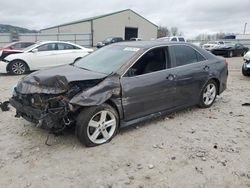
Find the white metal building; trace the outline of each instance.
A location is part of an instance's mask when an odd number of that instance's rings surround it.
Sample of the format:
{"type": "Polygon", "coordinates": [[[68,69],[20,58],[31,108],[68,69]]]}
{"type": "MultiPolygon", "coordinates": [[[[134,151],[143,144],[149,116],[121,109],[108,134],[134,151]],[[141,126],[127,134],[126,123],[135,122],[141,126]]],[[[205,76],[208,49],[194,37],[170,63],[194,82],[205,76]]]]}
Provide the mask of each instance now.
{"type": "Polygon", "coordinates": [[[89,18],[68,23],[44,29],[41,30],[41,33],[53,34],[60,33],[66,33],[71,34],[75,33],[82,34],[90,34],[91,45],[95,46],[99,40],[101,41],[108,37],[121,37],[125,40],[129,40],[130,38],[135,37],[141,38],[144,40],[149,40],[153,38],[157,38],[157,32],[158,26],[154,24],[148,20],[137,13],[130,9],[124,10],[103,15],[89,18]]]}

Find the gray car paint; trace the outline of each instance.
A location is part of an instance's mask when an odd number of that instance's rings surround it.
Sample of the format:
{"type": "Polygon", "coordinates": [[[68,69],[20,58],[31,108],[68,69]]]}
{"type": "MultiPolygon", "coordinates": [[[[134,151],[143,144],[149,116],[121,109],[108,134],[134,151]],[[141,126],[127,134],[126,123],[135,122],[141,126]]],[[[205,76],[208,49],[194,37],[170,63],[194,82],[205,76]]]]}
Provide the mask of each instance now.
{"type": "Polygon", "coordinates": [[[155,42],[149,41],[147,42],[133,42],[113,44],[140,48],[140,50],[133,59],[128,62],[117,71],[117,74],[107,75],[77,68],[72,65],[63,66],[43,71],[36,72],[26,77],[17,84],[16,91],[25,94],[39,93],[54,94],[62,94],[68,90],[70,82],[77,81],[84,81],[88,80],[99,79],[100,83],[79,93],[70,100],[70,103],[77,106],[88,106],[99,105],[105,102],[109,103],[119,111],[122,127],[143,119],[150,118],[160,114],[165,111],[170,112],[180,108],[196,104],[198,100],[202,88],[207,81],[212,78],[218,80],[220,84],[220,94],[226,87],[227,73],[227,67],[224,62],[208,52],[193,45],[185,43],[178,43],[180,45],[187,45],[193,48],[206,57],[207,61],[174,68],[175,64],[173,54],[171,54],[171,58],[172,68],[135,77],[125,77],[123,76],[132,65],[145,53],[152,48],[161,47],[170,47],[177,44],[175,43],[155,42]],[[174,79],[166,79],[169,75],[174,75],[174,79]],[[210,66],[208,70],[203,69],[206,65],[210,66]]]}

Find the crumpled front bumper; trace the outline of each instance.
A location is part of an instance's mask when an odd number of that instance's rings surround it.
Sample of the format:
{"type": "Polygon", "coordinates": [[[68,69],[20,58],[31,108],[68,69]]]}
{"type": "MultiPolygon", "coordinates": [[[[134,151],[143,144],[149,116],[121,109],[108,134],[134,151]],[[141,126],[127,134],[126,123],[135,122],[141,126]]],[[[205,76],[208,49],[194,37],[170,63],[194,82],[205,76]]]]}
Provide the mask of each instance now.
{"type": "Polygon", "coordinates": [[[63,120],[66,116],[68,114],[68,110],[64,107],[52,108],[42,110],[34,107],[23,104],[19,101],[12,97],[9,101],[12,106],[16,109],[16,117],[21,117],[32,123],[36,123],[38,127],[41,127],[49,130],[53,130],[54,132],[58,132],[64,129],[65,128],[65,124],[63,120]]]}
{"type": "Polygon", "coordinates": [[[1,61],[0,62],[0,73],[7,73],[7,69],[8,63],[1,61]]]}
{"type": "Polygon", "coordinates": [[[42,120],[43,115],[41,114],[43,113],[42,110],[36,109],[32,107],[28,106],[26,106],[22,104],[16,100],[12,98],[10,98],[9,101],[12,106],[16,109],[17,113],[17,115],[21,116],[27,120],[34,123],[38,123],[41,118],[42,120]]]}

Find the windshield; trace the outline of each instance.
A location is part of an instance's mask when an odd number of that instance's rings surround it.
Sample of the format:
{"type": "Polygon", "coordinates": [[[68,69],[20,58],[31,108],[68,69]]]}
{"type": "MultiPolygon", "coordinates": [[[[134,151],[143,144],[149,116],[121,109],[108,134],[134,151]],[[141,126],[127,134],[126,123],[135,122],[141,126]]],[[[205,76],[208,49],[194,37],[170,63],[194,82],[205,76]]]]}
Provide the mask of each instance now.
{"type": "Polygon", "coordinates": [[[96,51],[83,58],[75,63],[74,62],[74,66],[85,69],[106,74],[110,74],[116,72],[120,67],[134,56],[140,49],[140,48],[129,47],[125,46],[107,46],[96,51]]]}

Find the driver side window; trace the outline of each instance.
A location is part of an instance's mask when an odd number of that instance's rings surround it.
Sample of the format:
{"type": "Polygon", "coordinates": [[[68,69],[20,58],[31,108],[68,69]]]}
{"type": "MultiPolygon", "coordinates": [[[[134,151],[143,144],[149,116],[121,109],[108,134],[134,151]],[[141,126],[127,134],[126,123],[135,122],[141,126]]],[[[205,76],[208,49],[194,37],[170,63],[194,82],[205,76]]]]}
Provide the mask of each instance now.
{"type": "Polygon", "coordinates": [[[167,48],[161,48],[163,47],[159,48],[158,48],[151,50],[145,54],[129,69],[125,75],[127,77],[131,77],[141,75],[158,71],[166,69],[166,57],[168,57],[167,54],[164,53],[167,52],[167,48]]]}

